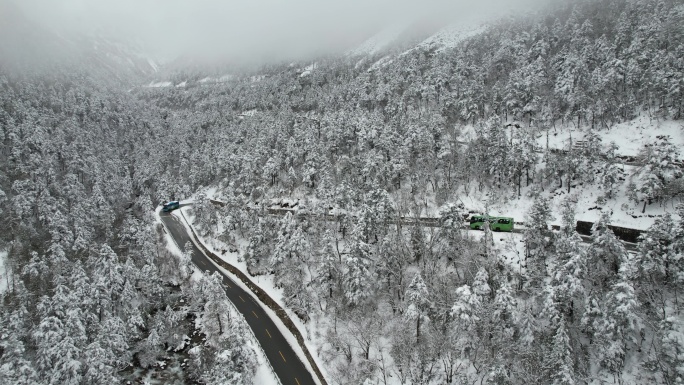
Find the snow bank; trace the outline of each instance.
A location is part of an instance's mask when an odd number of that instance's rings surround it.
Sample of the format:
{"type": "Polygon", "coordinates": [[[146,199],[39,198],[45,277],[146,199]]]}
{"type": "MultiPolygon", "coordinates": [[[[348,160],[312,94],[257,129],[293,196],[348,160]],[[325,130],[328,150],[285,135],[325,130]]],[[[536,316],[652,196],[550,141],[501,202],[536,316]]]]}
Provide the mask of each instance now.
{"type": "Polygon", "coordinates": [[[437,52],[455,47],[462,41],[466,39],[480,34],[486,30],[486,27],[482,25],[465,24],[453,24],[444,28],[434,35],[430,36],[417,46],[419,47],[431,49],[436,48],[437,52]]]}
{"type": "MultiPolygon", "coordinates": [[[[656,143],[657,136],[670,136],[672,143],[680,148],[684,148],[684,122],[671,120],[652,120],[647,117],[640,117],[634,120],[616,125],[607,130],[595,130],[605,146],[613,142],[618,146],[617,154],[623,156],[637,156],[646,144],[656,143]]],[[[574,128],[567,127],[549,130],[548,143],[550,149],[567,149],[572,138],[573,143],[584,139],[587,128],[574,128]]],[[[543,149],[546,145],[546,135],[541,135],[538,139],[538,146],[543,149]]]]}
{"type": "MultiPolygon", "coordinates": [[[[200,241],[207,249],[222,260],[237,268],[257,286],[261,289],[283,309],[306,341],[310,341],[311,339],[305,326],[295,314],[283,305],[282,289],[276,289],[271,276],[263,276],[251,277],[247,271],[246,263],[240,257],[241,251],[224,253],[217,250],[222,248],[217,246],[220,242],[213,239],[207,240],[197,234],[200,241]]],[[[209,258],[213,264],[225,274],[231,277],[233,281],[252,297],[254,302],[261,306],[277,326],[300,359],[317,383],[319,382],[317,376],[299,343],[293,334],[276,314],[267,306],[261,302],[249,287],[233,274],[209,258]]],[[[318,358],[314,353],[319,350],[310,349],[306,346],[319,369],[323,374],[324,378],[328,378],[328,374],[318,358]]],[[[180,210],[188,221],[192,222],[192,216],[187,211],[188,207],[181,207],[180,210]]],[[[190,231],[189,225],[186,221],[182,220],[186,228],[190,231]]],[[[240,248],[244,248],[247,244],[242,244],[240,248]]]]}
{"type": "Polygon", "coordinates": [[[169,87],[173,85],[172,82],[168,81],[165,81],[161,82],[152,82],[146,86],[149,88],[154,88],[169,87]]]}
{"type": "MultiPolygon", "coordinates": [[[[258,364],[253,383],[257,384],[272,385],[281,385],[276,375],[272,370],[263,350],[258,346],[251,346],[256,353],[258,364]]],[[[176,255],[180,255],[182,252],[180,248],[168,232],[165,232],[165,237],[167,241],[167,249],[176,255]]],[[[194,269],[191,280],[198,282],[203,274],[200,269],[194,269]]],[[[160,217],[160,209],[157,208],[155,218],[157,223],[163,224],[160,217]]],[[[255,338],[250,338],[250,344],[254,345],[258,343],[255,338]]],[[[241,313],[234,309],[236,315],[242,317],[241,313]]],[[[223,273],[230,273],[223,269],[218,267],[223,273]]],[[[247,288],[245,292],[252,293],[247,288]]],[[[240,284],[239,280],[233,279],[240,284]]],[[[182,219],[181,223],[186,223],[182,219]]]]}
{"type": "Polygon", "coordinates": [[[158,66],[152,59],[148,58],[147,57],[147,62],[153,70],[154,72],[158,72],[159,71],[159,67],[158,66]]]}
{"type": "Polygon", "coordinates": [[[303,72],[300,75],[300,77],[305,77],[311,74],[313,70],[314,70],[318,67],[318,63],[315,63],[315,62],[310,65],[304,68],[303,72]]]}
{"type": "Polygon", "coordinates": [[[7,289],[9,285],[9,273],[6,266],[7,251],[0,251],[0,293],[4,293],[7,289]]]}

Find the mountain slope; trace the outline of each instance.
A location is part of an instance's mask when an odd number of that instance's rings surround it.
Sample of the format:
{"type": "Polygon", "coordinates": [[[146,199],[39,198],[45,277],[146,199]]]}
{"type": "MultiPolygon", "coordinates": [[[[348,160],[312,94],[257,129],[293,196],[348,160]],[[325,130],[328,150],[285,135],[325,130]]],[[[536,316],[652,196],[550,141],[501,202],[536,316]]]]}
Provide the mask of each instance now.
{"type": "Polygon", "coordinates": [[[144,53],[134,44],[122,42],[102,34],[92,34],[66,33],[46,28],[27,18],[24,13],[9,0],[3,0],[0,4],[0,63],[13,70],[22,71],[32,70],[47,73],[56,70],[62,71],[71,69],[89,72],[96,78],[109,81],[113,84],[117,83],[126,83],[149,76],[157,71],[157,66],[152,58],[144,53]]]}

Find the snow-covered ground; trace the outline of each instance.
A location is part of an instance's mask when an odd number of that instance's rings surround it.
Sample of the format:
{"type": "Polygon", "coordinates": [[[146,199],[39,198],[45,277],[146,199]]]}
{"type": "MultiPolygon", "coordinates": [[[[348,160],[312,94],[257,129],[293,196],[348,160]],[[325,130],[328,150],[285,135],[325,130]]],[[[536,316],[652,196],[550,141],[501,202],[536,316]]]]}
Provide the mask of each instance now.
{"type": "MultiPolygon", "coordinates": [[[[394,61],[393,56],[389,55],[388,55],[381,58],[371,65],[368,70],[369,72],[374,71],[392,63],[394,61]]],[[[357,65],[357,67],[361,64],[362,64],[364,60],[361,60],[357,65]]]]}
{"type": "MultiPolygon", "coordinates": [[[[435,49],[439,51],[454,47],[463,40],[481,33],[486,29],[484,25],[486,20],[482,19],[473,19],[466,22],[451,23],[434,34],[425,39],[417,45],[409,50],[418,49],[435,49]]],[[[347,52],[347,56],[367,56],[379,53],[396,43],[399,38],[410,29],[416,20],[408,20],[395,23],[383,29],[355,48],[347,52]]]]}
{"type": "MultiPolygon", "coordinates": [[[[647,117],[643,116],[629,122],[617,124],[608,130],[601,130],[595,131],[602,139],[604,145],[608,145],[613,141],[618,147],[617,154],[624,156],[637,156],[644,145],[656,142],[658,136],[670,136],[672,143],[680,148],[684,148],[684,122],[669,120],[652,120],[647,117]]],[[[560,149],[567,149],[571,139],[574,143],[579,140],[583,140],[586,134],[586,128],[565,127],[565,128],[549,130],[549,148],[560,149]]],[[[546,145],[546,136],[539,136],[538,145],[543,149],[546,145]]]]}
{"type": "MultiPolygon", "coordinates": [[[[663,204],[655,203],[647,206],[645,212],[641,214],[641,205],[636,205],[627,199],[628,183],[633,180],[633,176],[640,170],[640,166],[628,165],[623,165],[622,168],[626,176],[624,183],[619,187],[615,199],[609,200],[599,208],[595,201],[601,192],[596,186],[585,186],[574,190],[570,195],[574,195],[572,199],[577,202],[577,220],[594,221],[598,219],[603,209],[612,211],[611,219],[613,225],[638,229],[646,229],[660,216],[667,212],[674,212],[675,205],[681,202],[667,202],[663,204]]],[[[680,149],[684,148],[684,122],[668,120],[661,121],[651,120],[647,117],[640,117],[634,120],[616,125],[607,130],[594,131],[601,137],[603,145],[607,147],[614,142],[617,146],[616,155],[635,157],[648,145],[655,143],[658,136],[670,136],[670,142],[680,149]]],[[[567,127],[556,130],[551,130],[548,141],[550,148],[563,149],[569,148],[571,137],[573,143],[585,139],[586,129],[578,129],[567,127]]],[[[552,198],[556,206],[567,196],[559,189],[553,193],[552,198]]],[[[546,146],[546,137],[542,135],[539,139],[539,147],[546,146]]],[[[684,153],[680,152],[679,159],[683,159],[684,153]]]]}
{"type": "MultiPolygon", "coordinates": [[[[215,239],[204,239],[200,236],[201,242],[212,252],[227,262],[241,270],[245,275],[250,276],[253,282],[262,288],[265,292],[285,309],[288,315],[295,324],[306,340],[310,340],[308,329],[295,314],[282,305],[282,291],[275,288],[271,276],[265,277],[261,276],[251,277],[247,271],[246,264],[239,257],[242,252],[228,252],[224,254],[220,251],[228,249],[227,245],[215,239]]],[[[254,301],[260,305],[273,320],[306,367],[313,375],[313,371],[296,339],[271,309],[261,303],[246,285],[231,273],[220,266],[216,265],[220,271],[229,276],[248,293],[253,297],[254,301]]],[[[253,383],[266,385],[279,384],[276,376],[270,369],[267,360],[262,351],[255,346],[259,361],[259,366],[253,383]]],[[[181,253],[180,248],[176,245],[171,236],[166,234],[170,250],[175,253],[181,253]]],[[[325,374],[324,368],[316,356],[316,350],[306,344],[321,370],[325,374]]],[[[193,217],[187,206],[180,209],[185,217],[191,222],[193,217]]],[[[197,275],[203,274],[197,268],[192,279],[198,279],[197,275]]],[[[239,244],[241,250],[245,248],[246,243],[239,244]]],[[[191,203],[193,199],[181,201],[183,203],[191,203]]],[[[204,193],[213,193],[216,189],[212,189],[204,193]]],[[[157,216],[157,221],[162,222],[157,216]]],[[[314,379],[317,380],[314,374],[314,379]]]]}
{"type": "Polygon", "coordinates": [[[462,41],[473,36],[480,34],[486,30],[485,26],[472,23],[467,24],[453,24],[444,28],[435,34],[429,37],[419,44],[418,47],[425,48],[435,48],[438,52],[446,49],[455,47],[462,41]]]}
{"type": "Polygon", "coordinates": [[[9,284],[9,279],[8,272],[6,266],[7,251],[2,250],[4,251],[0,251],[0,293],[4,293],[7,289],[9,284]]]}
{"type": "MultiPolygon", "coordinates": [[[[645,214],[641,213],[641,205],[636,206],[627,199],[627,187],[631,177],[642,166],[634,165],[623,165],[624,183],[618,187],[614,198],[599,206],[595,201],[603,193],[597,185],[574,185],[568,194],[566,185],[560,188],[553,185],[538,193],[550,200],[554,218],[551,224],[560,224],[561,205],[567,198],[575,202],[577,220],[596,222],[603,210],[611,210],[612,225],[638,229],[645,229],[666,212],[674,212],[675,201],[660,205],[656,203],[647,206],[645,214]]],[[[668,135],[678,148],[684,147],[684,124],[680,121],[650,121],[646,118],[641,118],[597,132],[606,146],[614,141],[619,155],[636,156],[645,145],[655,142],[657,136],[668,135]]],[[[502,194],[488,192],[486,188],[482,191],[473,186],[467,190],[461,190],[446,203],[461,203],[470,211],[483,213],[487,211],[492,215],[514,217],[517,222],[524,221],[534,201],[531,187],[523,187],[520,198],[513,192],[502,194]]],[[[304,337],[310,351],[317,360],[321,369],[325,371],[325,365],[320,364],[330,344],[325,337],[333,321],[325,315],[312,317],[305,325],[292,312],[288,312],[304,337]]],[[[524,271],[524,246],[521,234],[507,233],[493,233],[493,242],[492,254],[515,270],[524,271]]],[[[237,241],[237,252],[220,252],[231,248],[216,239],[202,239],[206,246],[248,275],[245,262],[240,258],[247,246],[246,241],[237,241]]],[[[549,148],[566,149],[572,136],[573,142],[584,139],[585,131],[570,127],[550,129],[548,142],[549,148]]],[[[296,201],[299,207],[314,208],[319,202],[296,191],[291,196],[271,199],[270,203],[276,206],[287,202],[291,208],[296,201]]],[[[261,287],[278,303],[283,304],[282,291],[274,287],[272,275],[254,277],[253,281],[261,287]]],[[[441,207],[430,194],[424,197],[420,216],[438,217],[441,207]]],[[[459,141],[468,142],[474,138],[475,129],[471,126],[462,131],[459,141]]],[[[203,191],[204,196],[220,199],[221,192],[216,187],[203,191]]],[[[483,232],[468,232],[467,236],[477,241],[482,241],[483,232]]],[[[539,138],[539,147],[546,146],[547,141],[545,134],[539,138]]],[[[393,200],[400,200],[400,193],[392,193],[393,200]]],[[[181,209],[187,213],[188,207],[181,209]]]]}
{"type": "MultiPolygon", "coordinates": [[[[330,342],[327,338],[328,331],[332,329],[335,322],[331,316],[310,313],[311,318],[307,323],[303,323],[297,316],[283,305],[283,294],[281,289],[275,288],[272,275],[251,277],[247,271],[246,264],[240,257],[248,245],[247,241],[243,239],[237,241],[238,252],[222,252],[231,248],[217,239],[200,237],[202,243],[210,250],[227,262],[238,268],[249,277],[284,308],[306,340],[307,347],[316,361],[325,378],[330,379],[331,377],[321,355],[325,351],[330,349],[330,342]]],[[[492,233],[493,243],[491,253],[503,263],[510,265],[515,271],[524,270],[524,245],[522,241],[522,234],[508,233],[492,233]]],[[[377,346],[373,347],[374,355],[378,358],[381,353],[386,365],[392,365],[392,359],[388,352],[389,343],[386,338],[381,338],[377,346]]],[[[277,324],[292,346],[297,347],[297,342],[284,325],[278,319],[277,324]]],[[[485,232],[477,231],[469,231],[466,236],[476,241],[481,241],[485,232]]],[[[274,199],[269,203],[278,204],[287,203],[291,205],[298,200],[284,198],[282,199],[274,199]]],[[[213,200],[218,189],[212,188],[204,191],[205,195],[213,200]]],[[[181,209],[188,220],[192,222],[191,208],[186,206],[181,209]]],[[[399,385],[398,379],[394,377],[389,377],[387,384],[392,385],[399,385]]],[[[276,315],[268,307],[261,305],[273,319],[277,320],[276,315]]],[[[296,349],[302,361],[308,364],[302,352],[296,349]]],[[[408,277],[419,270],[417,266],[415,271],[407,272],[408,277]]],[[[219,223],[219,233],[224,230],[219,223]]],[[[245,286],[238,282],[245,290],[250,292],[245,286]]],[[[224,273],[231,274],[223,269],[224,273]]]]}
{"type": "Polygon", "coordinates": [[[163,81],[161,82],[152,82],[147,85],[147,87],[152,88],[169,87],[173,85],[173,83],[169,81],[163,81]]]}
{"type": "Polygon", "coordinates": [[[304,77],[309,76],[317,67],[318,69],[318,63],[315,62],[305,67],[303,71],[300,75],[300,77],[304,77]]]}
{"type": "Polygon", "coordinates": [[[159,67],[155,61],[149,58],[148,57],[147,61],[150,66],[153,70],[154,72],[158,72],[159,71],[159,67]]]}
{"type": "MultiPolygon", "coordinates": [[[[596,221],[603,211],[611,211],[612,225],[643,230],[648,228],[656,219],[667,212],[674,213],[674,208],[680,201],[672,201],[662,204],[654,203],[647,206],[645,212],[641,212],[643,204],[635,204],[628,199],[628,184],[635,179],[634,175],[640,170],[640,165],[621,165],[625,180],[617,189],[614,199],[610,199],[604,204],[598,206],[596,199],[604,193],[597,184],[573,187],[568,195],[566,188],[554,188],[541,192],[542,196],[548,197],[551,201],[555,219],[551,224],[560,224],[560,204],[568,198],[576,203],[576,220],[592,222],[596,221]]],[[[618,124],[607,130],[595,130],[606,149],[612,142],[617,145],[616,155],[634,157],[647,145],[656,142],[658,136],[669,136],[671,141],[677,148],[684,149],[684,122],[668,120],[661,121],[651,120],[646,117],[640,117],[632,121],[618,124]]],[[[510,196],[492,195],[472,189],[468,191],[462,191],[458,198],[468,209],[483,213],[489,206],[489,214],[514,217],[516,221],[523,222],[533,202],[529,188],[522,188],[522,197],[518,200],[511,192],[510,196]]],[[[548,129],[548,148],[553,149],[568,149],[571,144],[585,139],[587,128],[559,127],[548,129]]],[[[466,143],[476,138],[476,127],[464,126],[456,140],[466,143]]],[[[547,146],[547,136],[543,134],[538,137],[537,145],[541,153],[547,146]]],[[[438,212],[437,208],[429,204],[425,216],[435,216],[438,212]]],[[[684,160],[684,152],[679,152],[680,160],[684,160]]]]}
{"type": "Polygon", "coordinates": [[[235,75],[231,74],[227,74],[221,76],[217,78],[211,77],[206,77],[198,81],[200,83],[223,83],[235,80],[235,75]]]}
{"type": "MultiPolygon", "coordinates": [[[[636,205],[628,200],[627,193],[627,180],[618,190],[616,197],[599,206],[595,200],[603,193],[594,185],[575,188],[568,194],[566,188],[560,188],[540,193],[550,199],[554,220],[549,224],[556,225],[561,225],[560,206],[565,199],[571,199],[575,204],[575,220],[580,221],[594,222],[599,219],[603,211],[611,211],[611,225],[641,230],[647,229],[655,220],[666,212],[674,213],[675,205],[680,202],[671,202],[661,205],[655,203],[646,207],[645,213],[641,213],[642,203],[636,205]]],[[[530,194],[530,189],[522,188],[522,195],[520,199],[502,197],[495,195],[471,193],[467,195],[462,195],[460,199],[468,209],[480,213],[485,213],[485,207],[489,207],[489,214],[497,216],[507,216],[515,218],[515,222],[525,222],[526,217],[534,201],[525,195],[530,194]]],[[[625,166],[626,172],[634,166],[625,166]]]]}
{"type": "MultiPolygon", "coordinates": [[[[466,24],[460,24],[449,25],[426,39],[416,46],[398,55],[399,56],[404,55],[413,50],[418,49],[435,49],[439,51],[454,47],[460,42],[468,38],[481,33],[485,30],[484,26],[472,23],[466,24]]],[[[394,29],[383,31],[349,53],[350,56],[362,56],[358,52],[362,52],[366,55],[378,53],[383,49],[391,45],[399,36],[403,30],[399,30],[399,26],[394,29]]],[[[370,66],[368,71],[373,71],[390,64],[397,55],[390,54],[382,57],[370,66]]],[[[357,63],[357,67],[365,62],[367,56],[365,56],[357,63]]],[[[401,28],[408,28],[404,24],[401,28]]]]}
{"type": "MultiPolygon", "coordinates": [[[[673,213],[676,205],[681,202],[677,200],[661,204],[655,203],[648,205],[642,214],[642,203],[636,204],[628,199],[628,183],[636,181],[634,176],[640,169],[639,165],[627,164],[620,167],[625,179],[617,188],[613,198],[600,205],[596,199],[605,194],[597,183],[584,185],[574,185],[568,194],[566,184],[561,188],[553,184],[539,193],[550,200],[554,218],[551,224],[560,225],[560,206],[567,199],[573,200],[576,207],[576,220],[581,221],[594,222],[599,219],[603,211],[610,211],[612,224],[621,227],[645,230],[666,212],[673,213]]],[[[644,146],[654,142],[657,136],[669,135],[672,143],[679,148],[684,148],[684,121],[651,121],[647,118],[639,118],[632,121],[617,125],[608,130],[597,131],[606,147],[612,142],[617,145],[617,155],[636,156],[644,146]]],[[[512,191],[508,193],[493,193],[486,190],[479,191],[473,186],[467,190],[462,189],[452,196],[450,203],[461,203],[471,212],[484,213],[488,207],[490,215],[513,217],[516,222],[525,222],[526,216],[534,201],[531,188],[523,186],[520,198],[512,191]]],[[[587,131],[571,127],[559,128],[549,130],[549,148],[560,149],[568,148],[571,136],[573,143],[584,138],[587,131]]],[[[315,198],[303,195],[295,191],[291,196],[274,199],[272,203],[288,202],[291,207],[294,202],[310,208],[316,207],[319,203],[315,198]]],[[[422,217],[439,217],[441,206],[436,203],[434,195],[427,194],[423,199],[422,210],[418,215],[422,217]]],[[[467,126],[461,130],[460,136],[456,140],[466,143],[475,138],[475,127],[467,126]]],[[[546,135],[542,134],[538,139],[538,145],[541,153],[546,145],[546,135]]],[[[219,197],[221,193],[214,188],[206,192],[206,196],[219,197]]],[[[396,202],[401,198],[401,193],[391,193],[396,202]]],[[[684,158],[684,153],[680,153],[680,160],[684,158]]]]}
{"type": "Polygon", "coordinates": [[[243,119],[247,117],[251,117],[255,116],[258,112],[258,110],[256,109],[250,109],[252,110],[247,110],[240,113],[238,116],[241,119],[243,119]]]}
{"type": "MultiPolygon", "coordinates": [[[[325,368],[317,354],[320,350],[319,346],[312,337],[316,334],[315,322],[303,323],[296,314],[283,305],[283,295],[282,290],[275,287],[272,275],[252,277],[248,272],[245,261],[240,257],[248,245],[246,240],[239,241],[237,246],[239,250],[235,252],[223,251],[230,249],[227,245],[220,241],[212,238],[205,238],[197,234],[204,246],[224,261],[239,269],[284,309],[306,341],[307,348],[325,377],[328,378],[325,368]]],[[[317,381],[315,374],[296,339],[272,310],[267,306],[260,302],[247,286],[230,272],[216,265],[223,273],[233,278],[234,281],[253,297],[254,301],[260,305],[273,320],[301,360],[317,381]]],[[[192,224],[193,218],[188,207],[181,207],[181,211],[187,220],[192,224]]],[[[213,197],[208,193],[215,192],[215,188],[205,192],[208,197],[213,197]]]]}
{"type": "MultiPolygon", "coordinates": [[[[251,342],[257,357],[258,365],[253,382],[254,384],[275,385],[281,385],[273,371],[272,371],[265,355],[258,345],[255,339],[251,342]]],[[[181,250],[169,233],[165,233],[167,248],[173,253],[177,255],[182,254],[181,250]]],[[[195,269],[190,279],[194,281],[199,281],[202,274],[203,274],[200,269],[195,269]]],[[[156,218],[158,223],[162,224],[160,217],[159,218],[160,209],[156,209],[156,218]]],[[[220,267],[221,271],[227,274],[231,274],[220,267]]],[[[233,279],[240,284],[242,283],[236,278],[233,279]]],[[[242,285],[247,292],[251,292],[242,285]]],[[[183,203],[188,203],[192,201],[186,201],[183,203]]],[[[237,315],[242,316],[236,311],[237,315]]]]}

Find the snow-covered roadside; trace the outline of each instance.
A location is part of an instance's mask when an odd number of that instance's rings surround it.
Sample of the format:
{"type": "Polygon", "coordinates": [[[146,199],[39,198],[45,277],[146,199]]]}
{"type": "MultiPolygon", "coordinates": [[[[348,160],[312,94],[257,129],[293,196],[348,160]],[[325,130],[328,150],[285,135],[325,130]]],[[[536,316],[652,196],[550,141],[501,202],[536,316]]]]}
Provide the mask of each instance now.
{"type": "MultiPolygon", "coordinates": [[[[259,346],[254,345],[259,343],[252,337],[250,340],[257,357],[258,363],[257,369],[253,381],[256,384],[271,385],[281,385],[275,374],[271,369],[264,352],[259,346]]],[[[173,238],[166,230],[165,235],[168,250],[176,255],[180,255],[182,251],[173,238]]],[[[200,269],[195,269],[190,279],[196,282],[200,280],[203,273],[202,273],[200,269]]],[[[155,218],[158,224],[162,224],[160,216],[161,208],[158,208],[155,212],[155,218]]],[[[235,309],[235,315],[242,317],[242,315],[235,309]]],[[[184,201],[181,203],[189,203],[189,201],[184,201]]],[[[223,269],[221,269],[225,273],[229,273],[223,269]]],[[[181,219],[184,224],[186,222],[181,219]]],[[[246,291],[251,293],[248,289],[246,291]]]]}
{"type": "MultiPolygon", "coordinates": [[[[206,238],[198,235],[201,242],[211,251],[225,261],[231,264],[248,276],[274,299],[280,306],[284,308],[289,316],[295,323],[305,339],[307,347],[326,378],[332,378],[326,370],[327,366],[322,364],[321,354],[329,347],[330,343],[326,338],[328,330],[332,328],[332,319],[323,315],[309,314],[312,318],[305,324],[292,312],[283,305],[282,291],[274,287],[272,276],[259,276],[253,277],[248,274],[246,263],[240,258],[241,252],[246,248],[247,244],[245,240],[238,241],[237,245],[240,251],[236,252],[228,252],[230,248],[221,241],[211,238],[206,238]]],[[[522,258],[524,254],[524,245],[522,241],[523,234],[493,232],[492,237],[493,244],[491,252],[502,263],[510,266],[515,271],[524,271],[524,265],[522,258]]],[[[290,344],[296,347],[297,341],[278,319],[277,325],[287,337],[290,344]]],[[[478,231],[469,231],[467,236],[476,241],[481,241],[484,232],[478,231]]],[[[194,218],[187,206],[181,209],[188,222],[193,223],[194,218]]],[[[275,313],[267,307],[260,304],[271,317],[276,317],[275,313]]],[[[389,356],[384,356],[387,365],[391,363],[389,356]]],[[[242,288],[247,290],[246,286],[240,282],[242,288]]],[[[302,352],[301,359],[306,362],[302,352]]],[[[219,233],[224,229],[218,228],[219,233]]],[[[228,273],[225,269],[221,270],[228,273]]]]}
{"type": "MultiPolygon", "coordinates": [[[[270,276],[266,277],[261,276],[251,277],[247,271],[247,266],[243,261],[239,261],[239,252],[234,253],[230,252],[224,254],[216,248],[216,239],[209,242],[197,233],[199,239],[207,249],[226,262],[237,268],[270,296],[282,308],[283,308],[304,338],[307,341],[311,340],[308,330],[297,316],[283,305],[282,296],[282,292],[273,285],[273,281],[270,276]]],[[[230,277],[246,292],[252,297],[253,302],[259,305],[266,312],[276,325],[307,369],[312,374],[314,381],[318,382],[316,375],[297,340],[276,314],[267,306],[261,302],[251,290],[237,277],[227,270],[212,261],[217,268],[223,273],[230,277]]],[[[319,359],[313,352],[317,352],[319,350],[311,350],[307,343],[307,348],[316,362],[316,364],[323,374],[324,378],[328,377],[324,367],[319,359]]],[[[194,217],[188,211],[186,205],[179,210],[188,222],[192,223],[194,217]]],[[[181,221],[188,231],[191,232],[187,222],[181,218],[181,221]]]]}
{"type": "Polygon", "coordinates": [[[257,351],[258,366],[255,375],[253,379],[253,384],[274,385],[280,385],[280,383],[277,379],[275,375],[271,370],[264,354],[259,348],[253,347],[255,351],[257,351]]]}
{"type": "MultiPolygon", "coordinates": [[[[182,255],[182,250],[179,244],[178,246],[172,236],[168,233],[164,227],[164,234],[166,241],[166,246],[167,250],[175,255],[182,255]]],[[[199,269],[195,269],[192,274],[190,278],[191,280],[196,282],[200,280],[202,273],[199,269]]],[[[161,207],[155,210],[155,216],[156,222],[163,226],[163,224],[160,219],[161,207]]]]}
{"type": "MultiPolygon", "coordinates": [[[[197,234],[200,241],[209,250],[224,261],[239,269],[244,274],[251,279],[254,284],[258,286],[268,294],[287,314],[301,334],[305,341],[312,341],[311,330],[291,311],[287,307],[283,305],[283,297],[282,290],[275,288],[273,281],[272,276],[259,276],[253,277],[248,273],[246,263],[240,258],[241,252],[221,252],[229,247],[223,247],[220,241],[213,239],[207,240],[199,234],[197,234]]],[[[255,303],[259,304],[274,322],[288,341],[297,355],[312,375],[315,381],[318,382],[316,375],[297,340],[273,311],[259,300],[253,292],[238,278],[229,271],[214,263],[221,271],[229,276],[248,293],[251,295],[255,303]]],[[[324,378],[330,378],[321,360],[317,353],[320,352],[319,345],[306,343],[308,349],[316,363],[324,378]]],[[[192,224],[194,217],[188,211],[187,206],[180,209],[186,220],[192,224]]],[[[190,231],[188,224],[183,220],[181,220],[186,228],[190,231]]],[[[241,249],[247,246],[244,242],[238,245],[241,249]]]]}

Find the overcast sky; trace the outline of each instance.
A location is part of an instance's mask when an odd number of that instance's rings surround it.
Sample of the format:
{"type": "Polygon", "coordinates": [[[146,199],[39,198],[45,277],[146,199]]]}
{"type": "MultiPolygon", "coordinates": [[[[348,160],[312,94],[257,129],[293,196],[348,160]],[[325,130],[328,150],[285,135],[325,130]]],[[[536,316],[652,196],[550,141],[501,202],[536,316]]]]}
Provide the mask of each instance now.
{"type": "Polygon", "coordinates": [[[484,14],[489,14],[533,9],[548,0],[289,0],[47,0],[13,0],[30,17],[54,27],[87,31],[98,28],[129,38],[138,38],[159,53],[173,55],[191,52],[229,56],[257,56],[279,58],[323,53],[348,48],[384,26],[409,20],[431,20],[438,24],[471,20],[484,14]]]}

